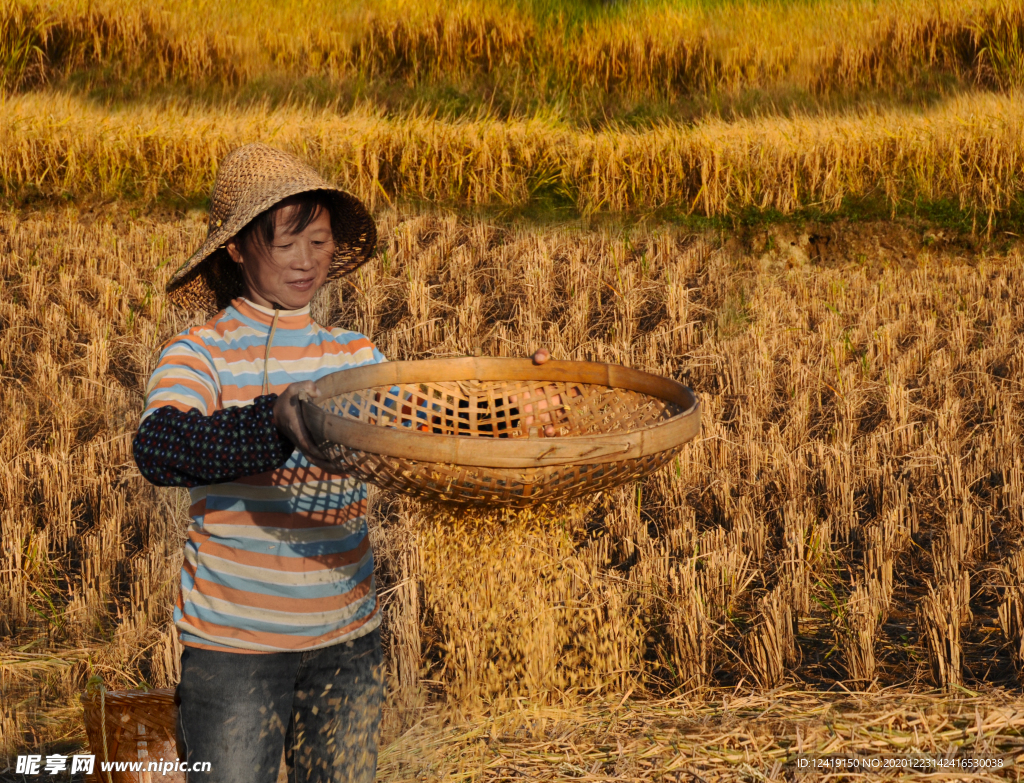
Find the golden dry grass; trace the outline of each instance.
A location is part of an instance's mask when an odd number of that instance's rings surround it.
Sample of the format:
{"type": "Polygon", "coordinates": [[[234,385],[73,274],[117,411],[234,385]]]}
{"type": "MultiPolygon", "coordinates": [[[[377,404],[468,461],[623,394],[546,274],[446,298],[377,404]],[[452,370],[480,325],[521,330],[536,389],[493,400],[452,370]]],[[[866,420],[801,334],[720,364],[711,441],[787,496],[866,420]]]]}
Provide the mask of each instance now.
{"type": "Polygon", "coordinates": [[[139,477],[131,476],[130,434],[137,422],[143,381],[154,350],[173,323],[163,317],[164,305],[150,285],[159,263],[184,248],[175,229],[162,237],[142,225],[100,234],[78,218],[23,222],[17,215],[7,215],[0,230],[0,308],[0,369],[3,392],[0,458],[2,470],[2,587],[0,591],[0,667],[5,698],[0,699],[0,728],[6,748],[37,731],[49,741],[79,731],[69,697],[93,671],[111,680],[135,676],[140,659],[153,661],[152,680],[165,681],[173,672],[176,642],[165,626],[180,542],[183,497],[152,492],[139,477]],[[23,721],[25,698],[33,708],[61,707],[39,723],[23,721]]]}
{"type": "Polygon", "coordinates": [[[0,105],[0,189],[8,198],[167,199],[195,203],[208,197],[219,159],[237,145],[258,139],[294,151],[377,209],[399,198],[471,205],[522,205],[538,194],[557,194],[582,211],[668,208],[708,216],[734,215],[751,208],[789,213],[805,207],[831,213],[850,200],[877,200],[894,211],[919,203],[943,202],[972,214],[980,228],[1018,205],[1024,185],[1024,102],[1019,95],[976,94],[954,99],[925,112],[867,111],[848,116],[757,119],[731,122],[708,120],[691,127],[668,125],[645,131],[583,132],[539,120],[503,122],[488,119],[449,122],[413,116],[392,120],[366,113],[339,116],[328,111],[258,108],[228,110],[173,103],[111,111],[64,93],[40,93],[6,98],[0,105]]]}
{"type": "Polygon", "coordinates": [[[84,3],[68,0],[39,5],[7,0],[0,6],[0,62],[11,87],[70,79],[75,84],[109,90],[130,100],[168,86],[238,88],[280,86],[278,92],[394,102],[394,90],[432,84],[471,95],[468,107],[420,89],[407,97],[473,113],[477,102],[499,106],[512,115],[545,106],[578,119],[599,121],[603,110],[628,115],[649,100],[687,101],[711,93],[719,100],[747,91],[764,91],[770,99],[757,105],[787,100],[787,90],[828,102],[830,95],[863,92],[868,99],[885,95],[911,101],[931,92],[977,85],[1000,89],[1020,85],[1024,72],[1024,6],[1003,0],[884,0],[832,0],[815,4],[747,2],[627,3],[608,10],[584,3],[497,4],[483,0],[364,3],[297,0],[279,3],[159,2],[141,5],[120,0],[84,3]]]}
{"type": "MultiPolygon", "coordinates": [[[[1024,314],[1014,294],[1023,283],[1020,250],[964,256],[942,236],[892,228],[772,229],[737,242],[666,227],[503,229],[480,219],[381,210],[381,256],[316,302],[319,318],[364,330],[393,358],[459,354],[522,355],[544,343],[559,357],[620,362],[681,378],[702,394],[704,433],[672,467],[644,483],[569,506],[512,515],[458,515],[377,494],[373,532],[387,622],[393,737],[433,703],[465,716],[487,711],[496,727],[517,704],[574,714],[585,703],[683,695],[694,704],[717,703],[723,686],[745,695],[791,683],[988,689],[1015,685],[1022,647],[1020,541],[1022,529],[1021,423],[1024,314]]],[[[141,408],[143,386],[161,341],[184,326],[159,295],[164,280],[205,232],[199,214],[181,218],[138,217],[109,209],[5,213],[0,220],[0,364],[4,428],[0,437],[0,506],[2,513],[0,727],[6,752],[81,739],[73,700],[89,675],[100,674],[112,685],[167,684],[176,677],[176,648],[168,623],[185,518],[181,493],[148,488],[133,467],[128,446],[141,408]]],[[[460,744],[420,760],[441,765],[444,779],[466,779],[460,770],[498,758],[460,744]]],[[[599,748],[585,752],[581,769],[615,763],[599,748]]],[[[530,745],[522,751],[527,764],[557,763],[530,745]]]]}

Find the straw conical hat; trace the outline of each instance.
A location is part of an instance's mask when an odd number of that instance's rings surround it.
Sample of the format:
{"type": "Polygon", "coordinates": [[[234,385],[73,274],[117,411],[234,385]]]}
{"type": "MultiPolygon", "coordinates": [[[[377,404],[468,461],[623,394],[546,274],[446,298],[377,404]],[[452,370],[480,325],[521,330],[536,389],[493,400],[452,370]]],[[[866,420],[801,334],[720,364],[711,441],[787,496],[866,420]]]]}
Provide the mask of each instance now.
{"type": "Polygon", "coordinates": [[[243,293],[243,282],[238,265],[231,260],[224,245],[258,215],[288,197],[302,192],[323,191],[331,205],[331,221],[336,247],[327,280],[335,279],[352,271],[367,261],[375,248],[376,232],[374,221],[358,199],[323,180],[315,171],[292,155],[260,143],[254,143],[233,150],[222,162],[214,186],[207,238],[202,245],[175,273],[166,286],[167,294],[173,303],[187,309],[215,312],[243,293]]]}

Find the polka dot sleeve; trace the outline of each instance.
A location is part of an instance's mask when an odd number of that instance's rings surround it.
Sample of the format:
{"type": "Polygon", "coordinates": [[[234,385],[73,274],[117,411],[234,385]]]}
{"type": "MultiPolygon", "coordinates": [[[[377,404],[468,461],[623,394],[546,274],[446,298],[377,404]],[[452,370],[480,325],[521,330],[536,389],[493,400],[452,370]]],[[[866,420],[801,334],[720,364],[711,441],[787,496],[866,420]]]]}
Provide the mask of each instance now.
{"type": "Polygon", "coordinates": [[[277,394],[258,396],[253,404],[219,410],[207,417],[195,408],[186,412],[170,406],[159,407],[142,422],[133,442],[134,459],[142,475],[154,485],[191,487],[226,482],[276,469],[282,466],[294,451],[294,445],[278,431],[273,421],[273,407],[277,394]]]}

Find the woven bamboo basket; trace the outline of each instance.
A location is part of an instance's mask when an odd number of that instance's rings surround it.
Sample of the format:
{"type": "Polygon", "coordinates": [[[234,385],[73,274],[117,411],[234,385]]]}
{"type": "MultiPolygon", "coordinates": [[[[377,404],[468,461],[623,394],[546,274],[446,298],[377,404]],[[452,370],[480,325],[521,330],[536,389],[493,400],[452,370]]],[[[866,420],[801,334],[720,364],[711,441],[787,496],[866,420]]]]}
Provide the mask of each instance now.
{"type": "Polygon", "coordinates": [[[450,504],[521,506],[568,498],[608,489],[649,474],[667,464],[700,430],[700,405],[695,393],[679,382],[644,372],[603,363],[552,361],[537,366],[529,359],[466,358],[381,363],[338,372],[316,382],[321,394],[314,400],[301,395],[303,418],[315,441],[336,468],[388,489],[450,504]],[[543,437],[548,423],[555,428],[555,437],[543,437]]]}
{"type": "Polygon", "coordinates": [[[96,756],[93,774],[87,779],[92,783],[185,783],[185,774],[179,771],[158,772],[145,770],[149,762],[174,761],[179,758],[176,742],[177,707],[174,701],[174,689],[107,691],[102,688],[82,696],[86,730],[91,753],[96,756]],[[142,761],[144,766],[141,772],[101,772],[100,763],[106,761],[142,761]]]}

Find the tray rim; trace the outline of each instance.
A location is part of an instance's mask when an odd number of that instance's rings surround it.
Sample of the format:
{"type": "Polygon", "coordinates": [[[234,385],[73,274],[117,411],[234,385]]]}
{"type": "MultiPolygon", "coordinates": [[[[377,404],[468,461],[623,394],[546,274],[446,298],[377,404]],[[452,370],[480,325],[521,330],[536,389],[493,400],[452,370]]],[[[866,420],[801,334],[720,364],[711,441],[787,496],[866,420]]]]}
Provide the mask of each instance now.
{"type": "Polygon", "coordinates": [[[500,381],[529,380],[585,383],[640,392],[678,404],[684,412],[666,421],[631,432],[583,436],[507,438],[481,438],[439,434],[368,424],[324,411],[305,394],[299,395],[303,419],[318,445],[327,441],[351,449],[398,459],[470,467],[514,469],[530,469],[569,464],[598,464],[645,457],[682,446],[700,432],[701,406],[699,398],[689,387],[672,379],[619,365],[591,362],[552,360],[537,366],[529,359],[470,357],[384,362],[338,371],[315,381],[323,398],[386,385],[447,381],[500,381]]]}

